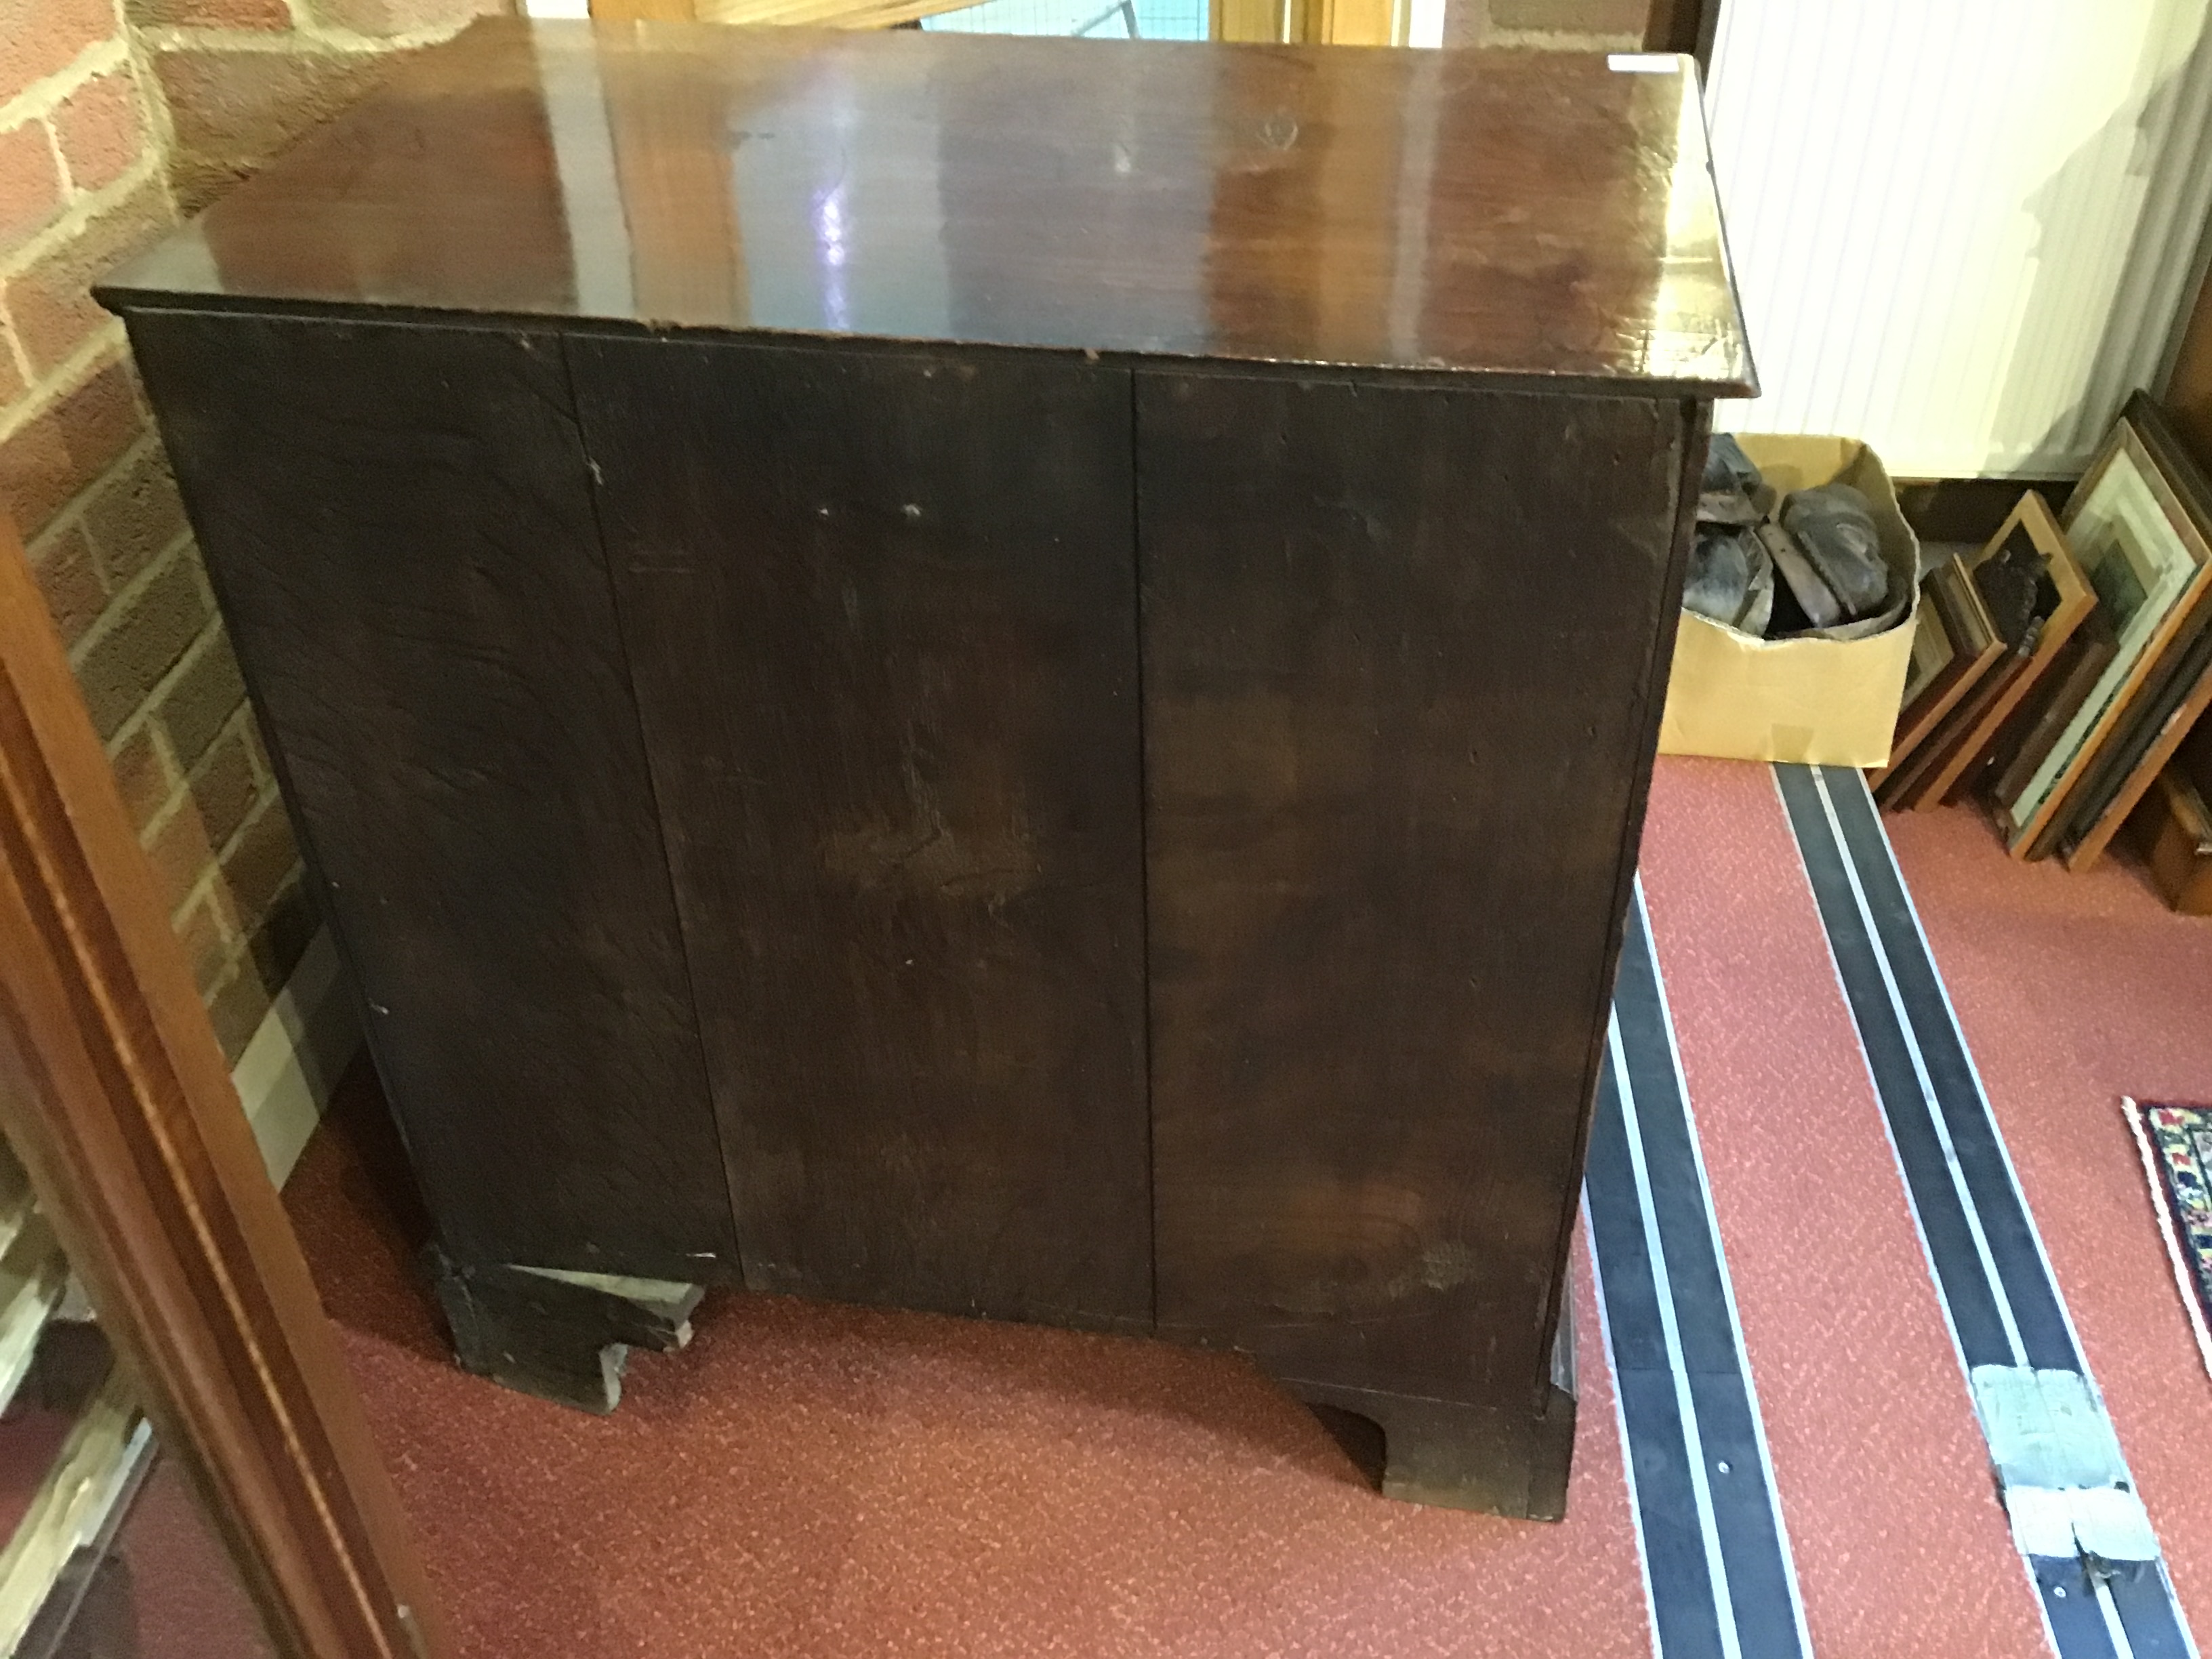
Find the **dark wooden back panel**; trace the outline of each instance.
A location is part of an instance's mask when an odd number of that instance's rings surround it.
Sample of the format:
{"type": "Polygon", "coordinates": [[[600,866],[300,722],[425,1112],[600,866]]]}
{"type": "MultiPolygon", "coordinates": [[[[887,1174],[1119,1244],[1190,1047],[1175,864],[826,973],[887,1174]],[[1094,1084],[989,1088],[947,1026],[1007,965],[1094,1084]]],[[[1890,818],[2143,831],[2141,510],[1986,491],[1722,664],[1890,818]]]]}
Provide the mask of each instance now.
{"type": "Polygon", "coordinates": [[[1140,373],[1138,376],[1158,1299],[1161,1331],[1245,1347],[1279,1376],[1469,1401],[1539,1397],[1635,834],[1677,592],[1674,512],[1686,434],[1682,405],[1140,373]]]}
{"type": "Polygon", "coordinates": [[[1142,863],[1128,374],[1066,360],[890,355],[581,337],[568,341],[673,867],[739,1216],[748,1284],[764,1289],[1054,1322],[1149,1328],[1152,1280],[1145,1110],[1142,863]]]}
{"type": "Polygon", "coordinates": [[[548,335],[152,312],[132,316],[131,336],[328,916],[363,996],[369,1041],[447,1249],[459,1257],[696,1279],[735,1274],[735,1241],[664,854],[558,343],[548,335]]]}

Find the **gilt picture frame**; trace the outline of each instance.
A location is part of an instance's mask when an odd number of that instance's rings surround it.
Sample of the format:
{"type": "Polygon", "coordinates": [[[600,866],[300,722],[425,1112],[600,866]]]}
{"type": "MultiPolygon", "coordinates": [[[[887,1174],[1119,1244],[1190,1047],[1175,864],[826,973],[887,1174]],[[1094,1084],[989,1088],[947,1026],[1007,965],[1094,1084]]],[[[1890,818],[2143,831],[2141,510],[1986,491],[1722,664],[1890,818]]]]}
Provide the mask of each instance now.
{"type": "Polygon", "coordinates": [[[2147,398],[2133,398],[2068,501],[2060,522],[2070,548],[2118,640],[2112,659],[2049,753],[2011,798],[1998,803],[2012,855],[2024,859],[2039,851],[2043,834],[2122,722],[2131,702],[2212,577],[2212,545],[2199,531],[2143,437],[2139,423],[2147,398]]]}

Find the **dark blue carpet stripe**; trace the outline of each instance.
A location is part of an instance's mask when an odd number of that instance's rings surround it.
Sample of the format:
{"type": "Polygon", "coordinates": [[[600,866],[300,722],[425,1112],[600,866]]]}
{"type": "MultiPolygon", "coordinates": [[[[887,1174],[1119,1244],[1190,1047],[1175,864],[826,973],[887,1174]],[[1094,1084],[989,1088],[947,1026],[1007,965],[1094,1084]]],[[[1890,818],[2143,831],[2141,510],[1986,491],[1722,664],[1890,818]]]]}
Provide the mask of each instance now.
{"type": "Polygon", "coordinates": [[[1646,1182],[1638,1184],[1618,1073],[1610,1054],[1601,1084],[1586,1181],[1593,1241],[1624,1419],[1662,1651],[1667,1659],[1723,1653],[1801,1659],[1804,1653],[1795,1591],[1741,1346],[1727,1292],[1719,1239],[1700,1171],[1640,896],[1632,907],[1615,993],[1615,1012],[1646,1182]],[[1702,1511],[1680,1402],[1687,1394],[1708,1504],[1702,1511]],[[1666,1316],[1672,1315],[1681,1369],[1678,1378],[1666,1335],[1666,1316]],[[1647,1224],[1656,1226],[1664,1269],[1651,1259],[1647,1224]],[[1717,1552],[1726,1595],[1714,1583],[1709,1563],[1717,1552]]]}
{"type": "Polygon", "coordinates": [[[2084,1565],[2078,1557],[2053,1558],[2033,1556],[2027,1558],[2057,1652],[2066,1659],[2118,1659],[2118,1653],[2084,1565]]]}
{"type": "MultiPolygon", "coordinates": [[[[1776,765],[1775,775],[1929,1255],[1931,1271],[1967,1367],[1991,1364],[2082,1373],[2083,1363],[1993,1118],[1863,779],[1856,770],[1776,765]]],[[[2066,1659],[2189,1659],[2194,1651],[2162,1564],[2027,1556],[2057,1650],[2066,1659]]]]}
{"type": "Polygon", "coordinates": [[[1610,1061],[1604,1069],[1586,1168],[1585,1192],[1591,1238],[1620,1407],[1658,1647],[1664,1659],[1723,1659],[1717,1607],[1697,1505],[1679,1402],[1658,1309],[1657,1294],[1610,1061]]]}
{"type": "Polygon", "coordinates": [[[1859,772],[1824,768],[1828,793],[1887,958],[1919,1043],[1923,1058],[2024,1346],[2026,1363],[2040,1369],[2080,1370],[2081,1360],[1958,1028],[1914,917],[1869,793],[1859,772]]]}
{"type": "Polygon", "coordinates": [[[2192,1659],[2192,1649],[2181,1625],[2171,1586],[2157,1563],[2108,1563],[2107,1588],[2136,1659],[2192,1659]]]}
{"type": "Polygon", "coordinates": [[[1774,769],[1836,963],[1956,1338],[1968,1365],[2019,1364],[1982,1265],[1964,1206],[1948,1171],[1946,1155],[1925,1108],[1907,1036],[1884,986],[1875,941],[1859,912],[1841,848],[1834,841],[1812,771],[1804,767],[1777,766],[1774,769]]]}

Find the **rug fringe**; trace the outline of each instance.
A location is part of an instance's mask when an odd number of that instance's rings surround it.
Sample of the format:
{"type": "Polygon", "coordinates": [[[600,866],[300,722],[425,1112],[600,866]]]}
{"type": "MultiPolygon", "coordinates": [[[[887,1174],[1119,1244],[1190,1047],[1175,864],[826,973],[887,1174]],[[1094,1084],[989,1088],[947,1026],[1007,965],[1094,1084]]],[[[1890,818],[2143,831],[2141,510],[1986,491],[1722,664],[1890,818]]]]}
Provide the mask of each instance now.
{"type": "Polygon", "coordinates": [[[2135,1139],[2150,1189],[2153,1206],[2180,1297],[2189,1316],[2202,1362],[2212,1376],[2212,1330],[2208,1324],[2194,1274],[2175,1221],[2172,1194],[2160,1170],[2142,1108],[2132,1097],[2121,1097],[2121,1105],[2135,1139]]]}

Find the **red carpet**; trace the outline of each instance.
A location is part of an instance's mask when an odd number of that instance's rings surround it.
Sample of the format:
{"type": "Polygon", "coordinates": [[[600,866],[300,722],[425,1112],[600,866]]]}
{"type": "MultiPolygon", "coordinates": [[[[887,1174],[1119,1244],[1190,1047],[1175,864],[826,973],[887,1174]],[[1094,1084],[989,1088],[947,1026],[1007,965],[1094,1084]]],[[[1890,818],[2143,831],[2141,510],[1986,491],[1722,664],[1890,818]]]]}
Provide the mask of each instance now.
{"type": "MultiPolygon", "coordinates": [[[[1521,1523],[1388,1502],[1371,1492],[1316,1419],[1239,1360],[1148,1342],[730,1294],[711,1298],[684,1354],[635,1357],[620,1411],[602,1420],[509,1393],[453,1369],[428,1306],[404,1276],[404,1244],[351,1135],[325,1128],[286,1194],[469,1659],[599,1659],[603,1656],[1521,1656],[1577,1659],[1648,1651],[1646,1617],[1588,1268],[1579,1269],[1584,1431],[1565,1525],[1521,1523]]],[[[376,1104],[356,1073],[348,1115],[376,1104]]]]}
{"type": "Polygon", "coordinates": [[[1960,811],[1889,819],[1893,842],[2094,1371],[2163,1546],[2178,1591],[2203,1639],[2212,1612],[2212,1394],[2154,1223],[2139,1157],[2118,1107],[2120,1096],[2212,1103],[2212,919],[2185,918],[2166,911],[2138,869],[2114,856],[2085,875],[2010,861],[1986,822],[1960,811]]]}
{"type": "Polygon", "coordinates": [[[116,1550],[128,1571],[136,1636],[133,1659],[276,1659],[252,1600],[209,1525],[183,1471],[168,1458],[155,1461],[117,1536],[116,1550]]]}
{"type": "Polygon", "coordinates": [[[1933,1286],[1856,1036],[1769,768],[1717,761],[1664,760],[1657,770],[1644,843],[1643,872],[1652,925],[1764,1416],[1815,1652],[1824,1656],[2011,1656],[2048,1650],[2033,1592],[1993,1493],[1984,1443],[1933,1286]]]}
{"type": "MultiPolygon", "coordinates": [[[[384,1143],[337,1121],[317,1137],[287,1195],[469,1659],[865,1656],[1632,1656],[1651,1650],[1618,1436],[1585,1263],[1577,1267],[1584,1402],[1569,1520],[1553,1528],[1396,1505],[1372,1493],[1316,1421],[1237,1360],[1135,1341],[727,1295],[710,1299],[688,1352],[636,1358],[621,1411],[595,1420],[459,1374],[411,1277],[384,1143]]],[[[1662,761],[1644,851],[1649,901],[1814,1644],[1826,1659],[2039,1655],[2048,1645],[1994,1495],[1981,1443],[1802,875],[1765,768],[1662,761]]],[[[1888,822],[2070,1304],[2191,1612],[2212,1583],[2212,1418],[2116,1096],[2212,1098],[2212,924],[2172,918],[2124,867],[2079,878],[2011,864],[1975,817],[1954,811],[1888,822]]],[[[342,1119],[374,1120],[374,1083],[357,1074],[342,1119]]]]}

